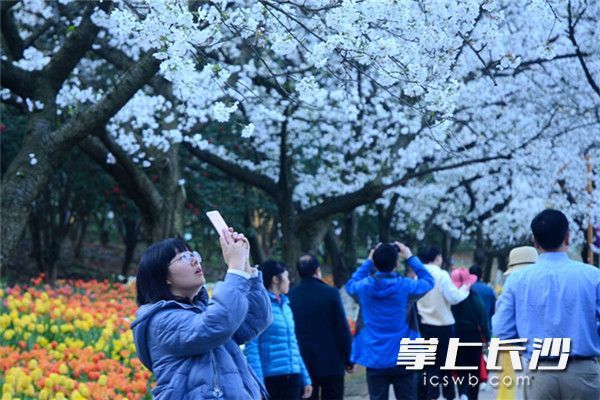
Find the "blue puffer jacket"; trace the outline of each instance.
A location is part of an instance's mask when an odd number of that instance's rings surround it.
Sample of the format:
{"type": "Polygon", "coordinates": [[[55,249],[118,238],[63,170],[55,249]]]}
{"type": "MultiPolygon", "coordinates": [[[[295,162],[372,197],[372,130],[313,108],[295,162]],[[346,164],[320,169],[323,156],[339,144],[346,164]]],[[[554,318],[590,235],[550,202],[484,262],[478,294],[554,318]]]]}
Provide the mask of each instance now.
{"type": "Polygon", "coordinates": [[[260,334],[271,322],[271,304],[260,275],[250,279],[227,272],[224,282],[216,284],[210,302],[204,287],[191,304],[170,300],[141,306],[137,312],[132,327],[138,356],[145,366],[153,372],[157,379],[157,384],[152,393],[155,399],[206,399],[221,398],[242,400],[266,398],[267,394],[262,383],[249,367],[239,346],[260,334]]]}
{"type": "Polygon", "coordinates": [[[246,345],[245,352],[250,364],[258,376],[262,380],[266,377],[291,374],[301,374],[303,387],[312,383],[301,355],[295,333],[295,325],[288,298],[284,295],[276,296],[268,291],[272,306],[273,322],[263,333],[246,345]]]}
{"type": "Polygon", "coordinates": [[[408,259],[407,263],[417,275],[417,279],[412,279],[400,276],[395,272],[375,272],[374,275],[369,275],[374,266],[372,261],[367,259],[354,273],[346,285],[346,291],[351,295],[358,297],[360,303],[364,323],[364,327],[354,339],[351,360],[356,363],[375,369],[391,368],[396,366],[401,338],[419,338],[418,332],[411,328],[409,317],[409,310],[413,301],[422,296],[434,287],[434,279],[415,255],[408,259]]]}

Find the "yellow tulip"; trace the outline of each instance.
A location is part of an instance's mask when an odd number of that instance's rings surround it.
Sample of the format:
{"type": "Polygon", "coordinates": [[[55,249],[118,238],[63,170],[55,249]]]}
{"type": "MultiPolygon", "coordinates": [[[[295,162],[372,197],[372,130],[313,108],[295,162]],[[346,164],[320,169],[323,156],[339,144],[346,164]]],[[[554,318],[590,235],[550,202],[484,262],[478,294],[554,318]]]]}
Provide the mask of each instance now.
{"type": "Polygon", "coordinates": [[[89,396],[89,392],[87,387],[85,383],[80,383],[78,387],[78,391],[85,397],[87,397],[89,396]]]}
{"type": "Polygon", "coordinates": [[[65,375],[68,373],[68,368],[66,364],[65,363],[61,363],[58,370],[59,370],[60,374],[65,375]]]}
{"type": "Polygon", "coordinates": [[[3,338],[8,341],[12,339],[13,338],[15,334],[14,330],[10,329],[9,329],[5,331],[3,335],[3,338]]]}

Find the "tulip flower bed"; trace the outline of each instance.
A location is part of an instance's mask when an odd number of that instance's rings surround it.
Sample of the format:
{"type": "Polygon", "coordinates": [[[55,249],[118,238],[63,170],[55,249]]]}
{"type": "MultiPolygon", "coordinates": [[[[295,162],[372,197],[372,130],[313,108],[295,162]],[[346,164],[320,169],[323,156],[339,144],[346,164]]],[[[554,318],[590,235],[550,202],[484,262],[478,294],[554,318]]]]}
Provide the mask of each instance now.
{"type": "MultiPolygon", "coordinates": [[[[0,289],[0,385],[2,392],[0,400],[29,399],[151,399],[150,391],[153,381],[151,374],[136,357],[132,333],[129,326],[137,309],[134,286],[104,281],[89,280],[59,281],[55,288],[41,284],[42,277],[33,280],[31,285],[0,289]]],[[[355,330],[355,321],[348,318],[351,331],[355,330]]]]}
{"type": "Polygon", "coordinates": [[[32,281],[32,285],[23,287],[17,286],[0,290],[0,384],[2,391],[2,400],[17,399],[150,399],[151,374],[136,357],[132,334],[129,326],[134,317],[136,306],[133,286],[103,281],[61,281],[55,289],[41,284],[41,277],[32,281]]]}

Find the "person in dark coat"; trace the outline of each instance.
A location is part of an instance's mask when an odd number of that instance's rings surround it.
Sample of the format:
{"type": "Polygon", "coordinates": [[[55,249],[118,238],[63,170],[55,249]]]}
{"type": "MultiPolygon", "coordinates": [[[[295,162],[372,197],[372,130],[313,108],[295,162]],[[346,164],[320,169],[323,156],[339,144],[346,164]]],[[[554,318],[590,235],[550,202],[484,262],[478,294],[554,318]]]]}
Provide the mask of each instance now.
{"type": "Polygon", "coordinates": [[[339,291],[321,280],[321,271],[319,262],[316,257],[308,253],[298,259],[297,268],[302,281],[288,293],[294,317],[297,337],[300,347],[301,353],[313,382],[313,390],[311,399],[343,399],[345,371],[353,372],[353,365],[350,361],[351,349],[351,334],[343,307],[339,291]]]}
{"type": "MultiPolygon", "coordinates": [[[[491,338],[491,331],[489,323],[489,317],[483,301],[476,291],[471,287],[468,297],[460,303],[450,306],[455,320],[455,328],[454,337],[459,338],[461,343],[477,343],[488,342],[491,338]]],[[[461,367],[470,366],[477,366],[481,369],[481,363],[483,355],[482,347],[471,346],[464,346],[459,348],[456,361],[456,365],[461,367]]],[[[472,371],[466,370],[457,370],[456,372],[459,378],[463,378],[462,382],[457,387],[462,399],[465,395],[469,400],[477,400],[479,391],[480,379],[473,386],[469,381],[469,376],[472,371]]],[[[471,285],[477,281],[477,276],[472,274],[465,268],[458,268],[451,272],[451,278],[456,287],[461,287],[465,285],[471,285]]],[[[482,371],[479,371],[479,379],[482,371]]]]}
{"type": "Polygon", "coordinates": [[[482,280],[482,269],[477,265],[473,265],[469,270],[470,273],[476,276],[478,280],[472,285],[471,290],[475,291],[480,297],[483,303],[489,319],[488,323],[491,328],[491,320],[493,315],[495,311],[495,304],[497,299],[494,290],[482,280]]]}

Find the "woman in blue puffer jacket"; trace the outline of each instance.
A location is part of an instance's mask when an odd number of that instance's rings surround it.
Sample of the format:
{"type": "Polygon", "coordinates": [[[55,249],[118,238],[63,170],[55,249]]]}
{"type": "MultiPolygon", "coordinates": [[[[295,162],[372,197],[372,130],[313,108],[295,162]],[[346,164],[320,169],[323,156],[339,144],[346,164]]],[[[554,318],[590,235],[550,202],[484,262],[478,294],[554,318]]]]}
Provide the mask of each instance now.
{"type": "Polygon", "coordinates": [[[289,290],[288,265],[275,261],[267,261],[259,266],[264,284],[268,291],[272,307],[273,322],[262,334],[247,344],[245,352],[250,364],[260,379],[264,379],[267,390],[272,400],[296,400],[300,398],[310,398],[312,391],[311,380],[300,353],[295,331],[295,326],[292,312],[286,295],[289,290]]]}
{"type": "Polygon", "coordinates": [[[204,286],[205,282],[200,255],[192,251],[182,239],[166,239],[149,247],[142,256],[137,273],[137,299],[140,306],[132,326],[137,354],[144,365],[155,374],[157,385],[152,391],[153,398],[164,400],[216,399],[254,400],[267,397],[267,393],[261,380],[252,372],[239,346],[259,335],[271,322],[271,306],[269,297],[263,285],[260,272],[250,267],[248,262],[249,246],[247,238],[230,230],[224,230],[221,239],[221,247],[228,270],[224,280],[216,285],[210,300],[204,286]]]}

